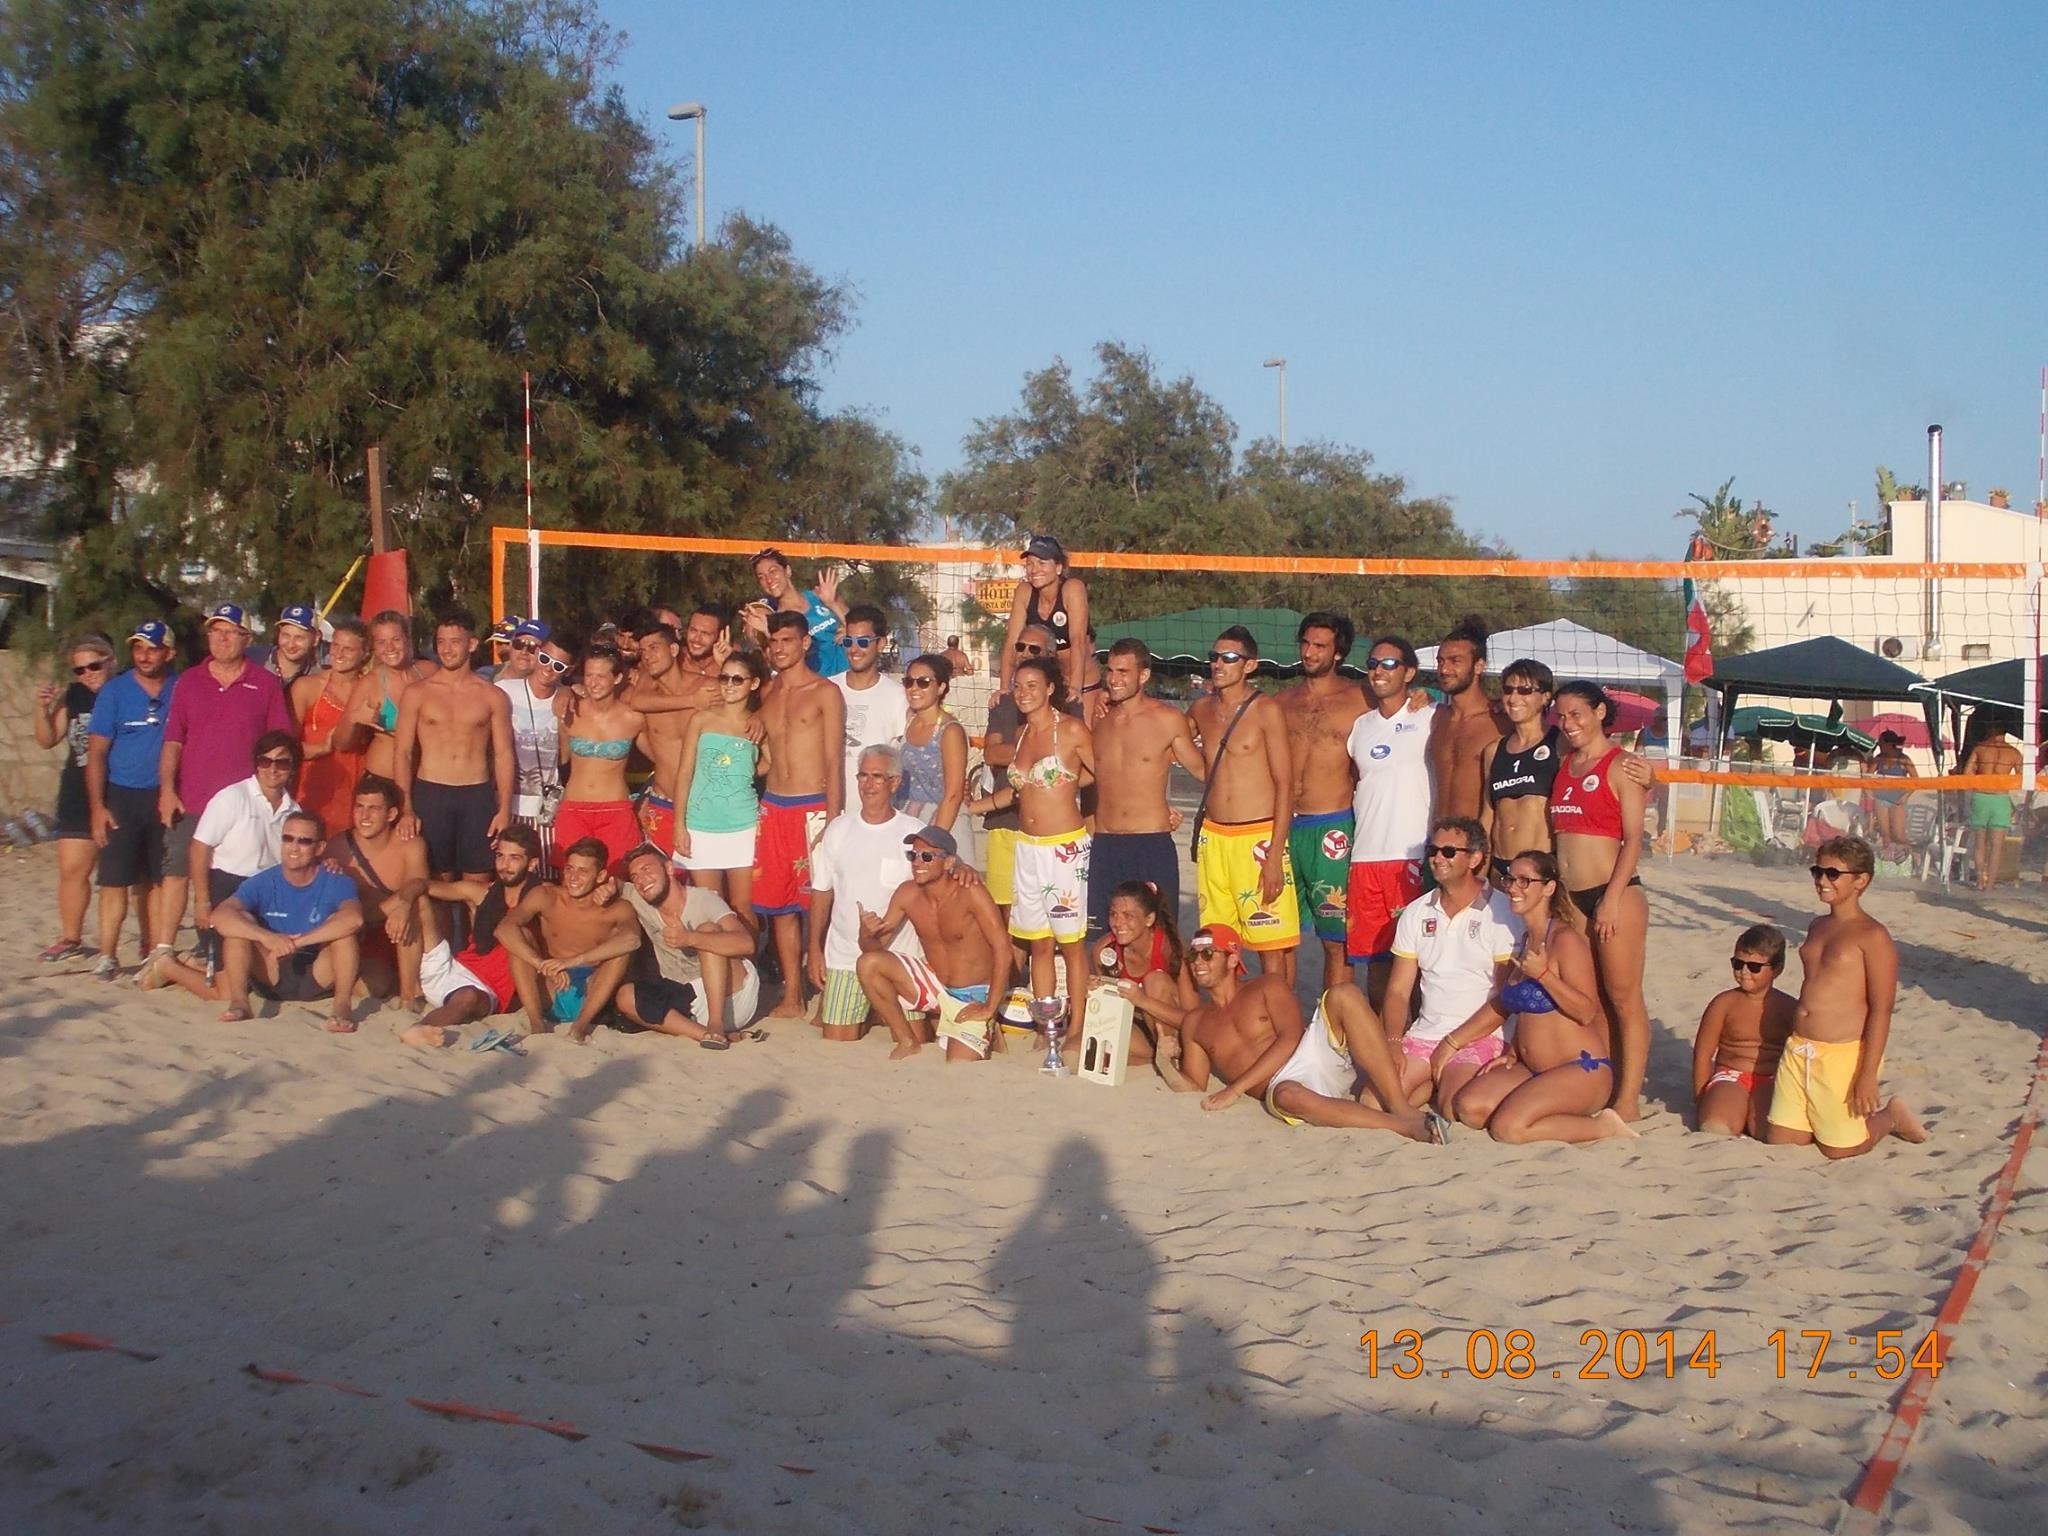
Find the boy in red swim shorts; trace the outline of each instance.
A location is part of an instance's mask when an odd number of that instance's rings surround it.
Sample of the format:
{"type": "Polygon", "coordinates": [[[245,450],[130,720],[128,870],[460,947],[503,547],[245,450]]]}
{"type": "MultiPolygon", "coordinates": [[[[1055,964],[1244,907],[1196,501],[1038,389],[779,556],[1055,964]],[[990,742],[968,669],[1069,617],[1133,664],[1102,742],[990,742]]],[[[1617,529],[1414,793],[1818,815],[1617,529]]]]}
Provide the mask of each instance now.
{"type": "Polygon", "coordinates": [[[1734,985],[1716,995],[1705,1008],[1695,1039],[1693,1072],[1698,1130],[1729,1136],[1749,1135],[1762,1140],[1780,1057],[1797,1015],[1794,999],[1774,985],[1783,972],[1786,943],[1776,926],[1758,923],[1738,936],[1731,961],[1734,985]]]}

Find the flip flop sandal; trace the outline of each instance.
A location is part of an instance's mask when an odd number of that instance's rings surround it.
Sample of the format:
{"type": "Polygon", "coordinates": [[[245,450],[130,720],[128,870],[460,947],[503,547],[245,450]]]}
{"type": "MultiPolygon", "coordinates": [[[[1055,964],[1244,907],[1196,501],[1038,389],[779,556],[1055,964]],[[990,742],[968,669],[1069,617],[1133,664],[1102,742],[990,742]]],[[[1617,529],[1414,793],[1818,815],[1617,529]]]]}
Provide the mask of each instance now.
{"type": "Polygon", "coordinates": [[[472,1053],[492,1050],[497,1048],[510,1037],[494,1026],[472,1042],[469,1048],[472,1053]]]}
{"type": "Polygon", "coordinates": [[[701,1048],[717,1051],[724,1051],[730,1048],[730,1042],[722,1035],[711,1035],[707,1034],[699,1039],[697,1043],[701,1048]]]}
{"type": "Polygon", "coordinates": [[[1446,1145],[1451,1137],[1451,1123],[1445,1116],[1433,1109],[1424,1109],[1424,1117],[1430,1142],[1436,1145],[1446,1145]]]}
{"type": "Polygon", "coordinates": [[[54,963],[74,958],[89,953],[81,941],[61,940],[52,944],[39,954],[38,960],[43,963],[54,963]]]}

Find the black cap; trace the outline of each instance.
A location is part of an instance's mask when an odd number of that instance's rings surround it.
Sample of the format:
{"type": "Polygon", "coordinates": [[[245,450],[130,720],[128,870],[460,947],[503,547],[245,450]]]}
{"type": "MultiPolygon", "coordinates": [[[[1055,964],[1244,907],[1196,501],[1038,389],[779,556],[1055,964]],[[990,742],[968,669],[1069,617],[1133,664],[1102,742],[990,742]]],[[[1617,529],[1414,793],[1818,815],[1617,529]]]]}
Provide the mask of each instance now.
{"type": "Polygon", "coordinates": [[[905,843],[922,842],[950,857],[956,857],[958,853],[957,841],[949,830],[933,825],[928,825],[905,837],[905,843]]]}
{"type": "Polygon", "coordinates": [[[1049,560],[1066,564],[1066,554],[1059,540],[1052,536],[1043,534],[1034,534],[1027,539],[1023,552],[1024,557],[1049,560]]]}

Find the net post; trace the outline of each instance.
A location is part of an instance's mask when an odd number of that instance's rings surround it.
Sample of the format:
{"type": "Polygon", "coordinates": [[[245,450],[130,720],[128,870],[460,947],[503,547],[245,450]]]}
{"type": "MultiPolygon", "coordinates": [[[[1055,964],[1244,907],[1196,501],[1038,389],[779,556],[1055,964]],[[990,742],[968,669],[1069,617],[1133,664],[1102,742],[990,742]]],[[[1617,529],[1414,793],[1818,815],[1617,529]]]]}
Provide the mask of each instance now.
{"type": "Polygon", "coordinates": [[[2041,529],[2037,519],[2035,536],[2036,558],[2029,563],[2025,583],[2029,623],[2024,627],[2032,637],[2032,644],[2023,658],[2021,696],[2022,812],[2030,802],[2037,783],[2040,742],[2041,637],[2042,633],[2041,589],[2044,568],[2040,555],[2041,529]]]}
{"type": "Polygon", "coordinates": [[[506,530],[494,525],[491,529],[490,591],[493,628],[500,624],[505,616],[504,587],[504,567],[506,540],[506,530]]]}
{"type": "Polygon", "coordinates": [[[529,527],[525,532],[527,561],[528,617],[537,617],[540,612],[540,561],[541,539],[539,530],[529,527]]]}

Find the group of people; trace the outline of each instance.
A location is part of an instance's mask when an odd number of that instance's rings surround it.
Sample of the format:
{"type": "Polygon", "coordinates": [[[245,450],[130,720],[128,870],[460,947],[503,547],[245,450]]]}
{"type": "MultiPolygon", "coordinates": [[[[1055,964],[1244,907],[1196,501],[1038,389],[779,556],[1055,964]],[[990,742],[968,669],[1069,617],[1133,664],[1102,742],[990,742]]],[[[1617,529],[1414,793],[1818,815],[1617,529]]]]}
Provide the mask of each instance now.
{"type": "Polygon", "coordinates": [[[1092,986],[1118,986],[1138,1016],[1132,1055],[1217,1107],[1251,1095],[1284,1122],[1377,1127],[1427,1139],[1457,1120],[1511,1141],[1621,1134],[1639,1115],[1650,1028],[1642,991],[1648,912],[1638,870],[1649,767],[1608,739],[1614,710],[1601,688],[1518,658],[1489,693],[1485,625],[1463,620],[1438,645],[1434,700],[1406,637],[1374,638],[1353,678],[1354,624],[1340,613],[1310,613],[1296,633],[1301,680],[1275,693],[1257,687],[1258,640],[1235,626],[1214,637],[1205,692],[1185,711],[1151,693],[1152,656],[1123,639],[1095,664],[1086,590],[1053,538],[1028,541],[986,725],[978,744],[947,708],[958,644],[885,670],[891,620],[878,606],[845,603],[829,571],[806,588],[774,548],[752,559],[761,597],[739,610],[636,608],[578,643],[529,617],[484,637],[466,612],[439,614],[422,659],[403,614],[335,622],[323,666],[312,610],[285,609],[267,662],[252,662],[245,615],[231,604],[207,613],[207,661],[180,674],[162,622],[138,625],[120,676],[104,641],[73,650],[74,688],[46,705],[52,733],[71,735],[59,855],[66,932],[48,959],[82,952],[80,882],[97,856],[101,893],[97,974],[110,979],[127,908],[139,910],[143,986],[180,985],[246,1018],[252,987],[283,998],[331,998],[331,1027],[352,1029],[358,991],[396,998],[404,1040],[451,1045],[466,1023],[519,1008],[533,1032],[618,1022],[723,1047],[752,1037],[766,969],[781,986],[769,1017],[813,1020],[826,1040],[857,1039],[878,1020],[901,1058],[936,1043],[955,1061],[1002,1048],[1002,1019],[1077,1013],[1092,986]],[[1179,938],[1181,815],[1168,796],[1175,764],[1201,786],[1190,832],[1199,931],[1179,938]],[[1301,938],[1311,932],[1322,955],[1322,994],[1308,1023],[1294,999],[1301,938]],[[189,896],[200,949],[172,953],[189,896]],[[964,857],[977,816],[986,836],[983,868],[964,857]]]}

